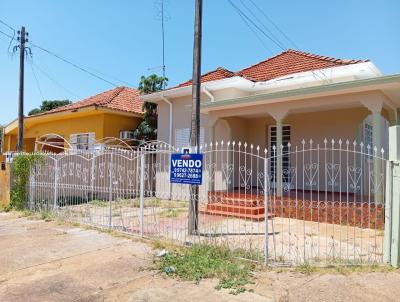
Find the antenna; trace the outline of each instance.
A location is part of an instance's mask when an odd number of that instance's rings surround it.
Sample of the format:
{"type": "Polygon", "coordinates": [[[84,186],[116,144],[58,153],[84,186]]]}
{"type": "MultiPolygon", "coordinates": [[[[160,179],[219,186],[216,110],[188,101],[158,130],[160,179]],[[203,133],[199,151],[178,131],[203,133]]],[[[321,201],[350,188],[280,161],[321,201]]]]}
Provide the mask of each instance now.
{"type": "Polygon", "coordinates": [[[161,0],[161,18],[162,36],[162,63],[163,77],[165,77],[165,38],[164,21],[164,0],[161,0]]]}

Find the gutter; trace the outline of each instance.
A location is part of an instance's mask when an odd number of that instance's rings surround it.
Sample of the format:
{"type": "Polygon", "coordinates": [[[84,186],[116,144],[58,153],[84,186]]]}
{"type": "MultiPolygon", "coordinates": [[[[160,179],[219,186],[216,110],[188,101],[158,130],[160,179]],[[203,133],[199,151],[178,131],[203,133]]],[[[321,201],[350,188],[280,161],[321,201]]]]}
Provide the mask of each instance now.
{"type": "Polygon", "coordinates": [[[169,106],[169,144],[172,145],[172,122],[173,106],[172,102],[171,102],[163,95],[161,95],[161,99],[165,101],[169,106]]]}
{"type": "Polygon", "coordinates": [[[211,102],[214,102],[215,100],[214,94],[213,96],[210,91],[204,86],[203,88],[203,92],[209,97],[211,102]]]}
{"type": "Polygon", "coordinates": [[[231,106],[231,108],[246,104],[247,106],[259,104],[265,104],[273,102],[279,99],[295,98],[300,96],[305,97],[314,94],[321,94],[334,92],[339,90],[346,91],[356,89],[364,89],[366,91],[383,89],[381,85],[387,85],[400,84],[400,77],[399,73],[394,75],[377,77],[351,81],[352,82],[343,82],[323,85],[287,90],[285,90],[263,94],[257,94],[238,98],[221,100],[214,102],[207,102],[201,105],[203,112],[219,109],[227,106],[231,106]]]}

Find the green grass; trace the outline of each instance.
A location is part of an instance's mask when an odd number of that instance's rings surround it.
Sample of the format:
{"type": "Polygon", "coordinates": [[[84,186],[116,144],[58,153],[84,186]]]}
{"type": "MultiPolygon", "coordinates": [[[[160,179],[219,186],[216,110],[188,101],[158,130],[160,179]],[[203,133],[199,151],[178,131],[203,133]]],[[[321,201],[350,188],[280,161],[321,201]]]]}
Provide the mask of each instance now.
{"type": "MultiPolygon", "coordinates": [[[[148,198],[144,199],[144,208],[155,207],[160,207],[161,203],[161,200],[158,198],[148,198]]],[[[139,208],[140,206],[140,199],[135,199],[133,202],[133,206],[139,208]]]]}
{"type": "Polygon", "coordinates": [[[89,204],[100,207],[105,207],[109,206],[109,202],[107,201],[97,200],[93,200],[89,202],[89,204]]]}
{"type": "Polygon", "coordinates": [[[234,252],[225,247],[219,247],[202,244],[200,245],[194,245],[189,248],[176,248],[163,257],[157,263],[159,271],[160,270],[168,275],[175,276],[185,280],[199,281],[208,278],[215,278],[219,279],[219,283],[215,288],[218,290],[223,289],[230,289],[230,293],[236,295],[245,291],[245,286],[251,282],[253,269],[255,269],[255,265],[247,261],[236,258],[234,252]]]}
{"type": "Polygon", "coordinates": [[[40,219],[41,219],[47,222],[52,221],[53,221],[55,217],[54,216],[51,212],[46,211],[42,211],[41,213],[40,211],[40,219]]]}
{"type": "Polygon", "coordinates": [[[299,265],[294,268],[294,271],[309,275],[314,273],[323,274],[340,274],[347,275],[353,273],[360,273],[383,272],[391,272],[399,270],[388,265],[378,264],[367,264],[363,265],[355,264],[342,264],[338,262],[337,263],[324,266],[315,265],[308,263],[304,263],[299,265]]]}
{"type": "Polygon", "coordinates": [[[167,209],[160,212],[159,215],[161,217],[171,218],[175,218],[179,216],[180,213],[186,212],[186,209],[185,209],[169,208],[171,209],[167,209]]]}

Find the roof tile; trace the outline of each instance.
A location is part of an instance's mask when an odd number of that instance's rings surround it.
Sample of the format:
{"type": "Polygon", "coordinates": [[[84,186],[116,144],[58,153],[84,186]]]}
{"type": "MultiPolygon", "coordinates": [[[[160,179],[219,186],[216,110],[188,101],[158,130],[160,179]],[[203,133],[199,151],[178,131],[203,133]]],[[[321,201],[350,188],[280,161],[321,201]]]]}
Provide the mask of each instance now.
{"type": "MultiPolygon", "coordinates": [[[[265,81],[296,73],[327,68],[364,62],[369,60],[347,60],[313,54],[297,50],[289,49],[275,56],[266,59],[258,63],[243,69],[235,73],[224,68],[220,67],[201,76],[201,83],[228,78],[235,76],[240,76],[253,81],[265,81]]],[[[192,81],[190,80],[169,89],[192,85],[192,81]]]]}
{"type": "MultiPolygon", "coordinates": [[[[202,75],[201,78],[201,82],[206,82],[224,79],[227,78],[234,76],[234,72],[228,70],[222,67],[219,67],[214,70],[202,75]]],[[[182,83],[175,87],[173,88],[188,86],[192,84],[192,80],[185,81],[187,82],[182,83]]]]}
{"type": "Polygon", "coordinates": [[[92,106],[96,106],[116,110],[134,113],[143,114],[142,105],[143,107],[143,102],[140,98],[140,92],[136,89],[121,86],[95,95],[74,103],[53,109],[41,114],[48,114],[79,109],[92,106]]]}
{"type": "Polygon", "coordinates": [[[256,64],[241,70],[234,75],[241,76],[253,81],[266,81],[288,75],[303,72],[327,68],[364,62],[369,60],[348,60],[338,59],[330,57],[317,55],[292,49],[290,49],[272,57],[267,59],[256,64]]]}

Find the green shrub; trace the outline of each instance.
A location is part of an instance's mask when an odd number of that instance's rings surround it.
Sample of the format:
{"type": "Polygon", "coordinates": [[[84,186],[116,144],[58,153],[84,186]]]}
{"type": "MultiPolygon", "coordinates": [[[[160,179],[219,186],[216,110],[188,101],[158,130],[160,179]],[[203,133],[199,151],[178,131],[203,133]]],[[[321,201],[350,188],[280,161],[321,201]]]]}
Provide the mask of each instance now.
{"type": "Polygon", "coordinates": [[[10,195],[11,203],[10,201],[10,206],[18,210],[22,210],[25,208],[27,197],[27,186],[31,170],[35,165],[44,163],[44,156],[40,154],[35,154],[20,154],[15,157],[13,161],[13,166],[12,170],[14,182],[13,182],[10,195]]]}

